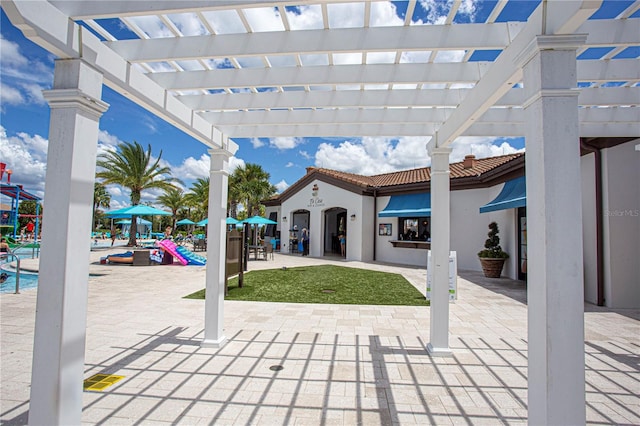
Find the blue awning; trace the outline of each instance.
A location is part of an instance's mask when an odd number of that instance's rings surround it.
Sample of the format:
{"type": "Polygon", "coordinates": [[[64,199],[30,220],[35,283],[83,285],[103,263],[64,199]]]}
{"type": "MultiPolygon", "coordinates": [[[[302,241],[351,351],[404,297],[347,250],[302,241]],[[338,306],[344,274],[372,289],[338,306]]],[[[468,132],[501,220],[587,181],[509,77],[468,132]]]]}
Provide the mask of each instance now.
{"type": "Polygon", "coordinates": [[[503,189],[495,199],[489,203],[481,207],[480,208],[480,213],[484,213],[494,211],[522,207],[526,207],[526,185],[525,176],[505,182],[503,189]]]}
{"type": "Polygon", "coordinates": [[[386,207],[378,213],[378,217],[428,217],[431,215],[430,198],[430,193],[421,193],[415,194],[392,195],[386,207]]]}

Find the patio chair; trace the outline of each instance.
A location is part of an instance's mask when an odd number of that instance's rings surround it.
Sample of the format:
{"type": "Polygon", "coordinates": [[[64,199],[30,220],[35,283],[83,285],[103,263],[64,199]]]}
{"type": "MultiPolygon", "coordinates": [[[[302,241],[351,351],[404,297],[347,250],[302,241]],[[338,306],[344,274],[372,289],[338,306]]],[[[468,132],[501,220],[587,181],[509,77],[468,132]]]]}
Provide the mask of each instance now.
{"type": "Polygon", "coordinates": [[[264,260],[268,260],[270,256],[271,261],[272,260],[274,259],[274,252],[273,245],[269,243],[264,245],[263,254],[264,252],[264,260]]]}
{"type": "Polygon", "coordinates": [[[205,251],[207,250],[206,246],[206,242],[204,239],[200,239],[198,238],[193,241],[194,251],[205,251]]]}

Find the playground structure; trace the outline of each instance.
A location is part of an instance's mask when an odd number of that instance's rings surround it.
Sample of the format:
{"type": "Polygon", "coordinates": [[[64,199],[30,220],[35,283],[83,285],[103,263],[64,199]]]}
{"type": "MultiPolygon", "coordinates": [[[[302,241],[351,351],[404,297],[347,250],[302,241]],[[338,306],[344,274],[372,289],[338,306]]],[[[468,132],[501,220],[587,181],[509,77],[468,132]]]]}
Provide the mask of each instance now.
{"type": "Polygon", "coordinates": [[[31,193],[24,190],[22,185],[11,184],[11,177],[12,171],[6,168],[6,163],[0,163],[0,193],[4,196],[11,198],[11,205],[2,204],[0,210],[1,217],[0,222],[2,229],[2,235],[10,236],[16,241],[20,233],[19,218],[24,217],[35,219],[35,227],[33,231],[33,238],[35,242],[39,234],[40,226],[40,204],[41,198],[31,193]],[[19,214],[19,206],[22,201],[36,201],[36,215],[19,214]],[[5,233],[4,228],[9,228],[13,231],[5,233]],[[6,173],[6,183],[1,181],[6,173]]]}

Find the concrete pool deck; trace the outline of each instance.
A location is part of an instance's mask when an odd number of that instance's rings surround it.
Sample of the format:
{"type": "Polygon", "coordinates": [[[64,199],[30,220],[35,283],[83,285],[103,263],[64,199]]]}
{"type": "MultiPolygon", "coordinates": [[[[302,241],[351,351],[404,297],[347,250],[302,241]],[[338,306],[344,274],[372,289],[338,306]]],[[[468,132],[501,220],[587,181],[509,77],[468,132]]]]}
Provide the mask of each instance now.
{"type": "MultiPolygon", "coordinates": [[[[99,257],[126,250],[121,247],[92,251],[89,284],[85,379],[97,373],[123,375],[124,379],[102,392],[83,392],[83,423],[113,425],[138,424],[232,424],[350,425],[355,424],[527,424],[527,316],[525,283],[503,279],[486,279],[478,272],[459,271],[458,300],[450,305],[450,343],[454,356],[447,358],[431,358],[424,348],[429,339],[429,307],[297,304],[225,301],[225,333],[229,341],[222,349],[200,348],[203,335],[204,301],[181,298],[204,287],[205,267],[99,265],[99,257]],[[285,367],[280,371],[270,370],[272,366],[285,367]]],[[[587,421],[592,424],[640,424],[640,310],[614,310],[585,305],[585,338],[587,421]]],[[[36,298],[34,289],[17,294],[0,294],[0,423],[8,425],[27,424],[36,298]]],[[[273,261],[249,261],[249,270],[330,263],[400,273],[424,293],[425,269],[295,256],[276,253],[273,261]]],[[[25,261],[23,266],[37,269],[37,261],[25,261]]]]}

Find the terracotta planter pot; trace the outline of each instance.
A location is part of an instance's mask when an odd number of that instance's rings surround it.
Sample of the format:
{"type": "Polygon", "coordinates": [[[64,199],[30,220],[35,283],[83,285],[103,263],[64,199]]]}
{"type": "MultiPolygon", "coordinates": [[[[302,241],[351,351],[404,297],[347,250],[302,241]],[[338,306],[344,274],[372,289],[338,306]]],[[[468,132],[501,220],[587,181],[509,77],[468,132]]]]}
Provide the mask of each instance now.
{"type": "Polygon", "coordinates": [[[503,267],[506,259],[502,258],[479,258],[485,277],[492,278],[500,278],[503,267]]]}

